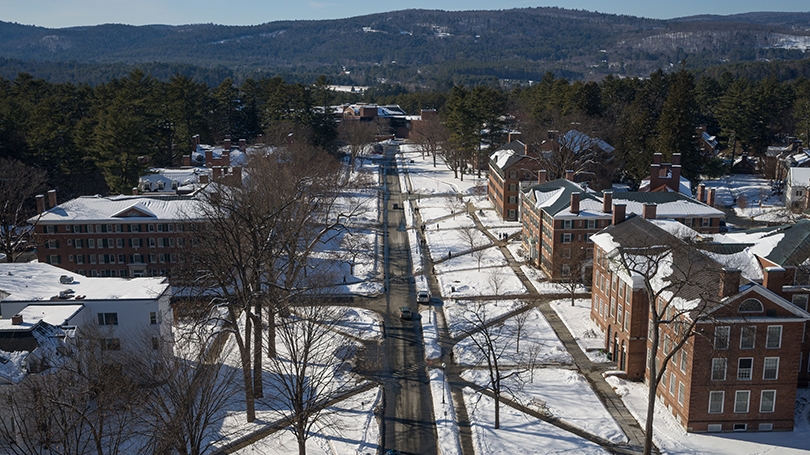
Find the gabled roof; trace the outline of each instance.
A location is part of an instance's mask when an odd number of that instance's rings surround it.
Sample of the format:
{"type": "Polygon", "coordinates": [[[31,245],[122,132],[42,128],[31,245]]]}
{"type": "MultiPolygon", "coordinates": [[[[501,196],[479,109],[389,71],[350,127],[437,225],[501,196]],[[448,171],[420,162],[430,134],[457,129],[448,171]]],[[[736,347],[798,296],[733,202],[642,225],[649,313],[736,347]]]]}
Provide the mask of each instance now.
{"type": "Polygon", "coordinates": [[[614,152],[615,148],[599,138],[593,138],[573,128],[564,134],[562,143],[575,154],[577,154],[583,150],[593,147],[596,147],[609,154],[614,152]]]}
{"type": "Polygon", "coordinates": [[[700,202],[682,193],[672,192],[618,192],[613,194],[613,199],[614,203],[625,203],[627,207],[626,212],[631,213],[642,214],[644,203],[655,203],[657,206],[656,210],[657,218],[711,217],[720,217],[724,216],[724,212],[700,202]]]}
{"type": "MultiPolygon", "coordinates": [[[[801,187],[810,186],[810,168],[802,167],[791,167],[789,171],[788,179],[791,187],[801,187]]],[[[810,161],[810,157],[804,156],[810,161]]]]}
{"type": "Polygon", "coordinates": [[[490,155],[491,164],[499,170],[504,170],[517,163],[525,156],[525,146],[520,140],[513,140],[499,148],[490,155]]]}
{"type": "Polygon", "coordinates": [[[191,217],[196,206],[194,197],[185,196],[161,196],[139,195],[129,196],[121,195],[108,197],[94,196],[83,196],[66,202],[44,212],[38,219],[38,224],[52,224],[70,222],[104,223],[113,221],[120,222],[132,217],[139,218],[147,218],[151,220],[180,221],[186,220],[191,217]]]}
{"type": "Polygon", "coordinates": [[[531,186],[525,193],[529,200],[535,203],[535,208],[543,210],[553,216],[559,214],[570,207],[570,200],[571,194],[576,192],[580,193],[580,210],[586,212],[581,215],[585,215],[589,212],[583,209],[592,207],[589,202],[596,202],[601,210],[601,199],[596,196],[592,193],[587,192],[583,187],[574,182],[564,179],[557,179],[552,181],[531,186]]]}
{"type": "Polygon", "coordinates": [[[770,233],[762,237],[762,241],[774,240],[772,249],[768,252],[763,251],[760,255],[769,261],[782,266],[807,266],[810,262],[810,220],[802,219],[792,225],[788,225],[776,228],[770,233]]]}

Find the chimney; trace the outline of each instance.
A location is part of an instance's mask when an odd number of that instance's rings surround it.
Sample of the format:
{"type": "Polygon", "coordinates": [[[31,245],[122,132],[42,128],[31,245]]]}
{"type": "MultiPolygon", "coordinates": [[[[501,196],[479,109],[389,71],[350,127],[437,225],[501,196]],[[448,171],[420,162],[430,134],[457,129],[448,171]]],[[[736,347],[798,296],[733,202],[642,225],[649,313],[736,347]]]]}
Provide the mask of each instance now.
{"type": "Polygon", "coordinates": [[[733,269],[723,268],[720,272],[719,295],[721,299],[738,293],[740,284],[741,271],[737,269],[733,269]]]}
{"type": "Polygon", "coordinates": [[[643,212],[643,218],[648,220],[652,220],[656,218],[657,206],[655,203],[644,203],[643,212]]]}
{"type": "Polygon", "coordinates": [[[55,189],[52,189],[47,192],[48,198],[49,209],[54,208],[57,204],[57,194],[55,189]]]}
{"type": "Polygon", "coordinates": [[[247,145],[246,144],[246,139],[239,139],[239,150],[243,152],[246,152],[247,145]]]}
{"type": "Polygon", "coordinates": [[[516,131],[510,131],[508,134],[508,142],[511,142],[520,138],[521,137],[521,133],[516,131]]]}
{"type": "Polygon", "coordinates": [[[44,212],[45,210],[45,196],[41,194],[36,196],[36,201],[37,213],[40,214],[44,212]]]}
{"type": "Polygon", "coordinates": [[[612,224],[615,225],[622,223],[625,219],[626,211],[626,204],[615,204],[614,202],[612,211],[613,213],[612,220],[612,224]]]}
{"type": "Polygon", "coordinates": [[[199,179],[198,179],[200,184],[206,184],[209,182],[209,178],[208,174],[201,174],[200,176],[199,174],[199,179]]]}
{"type": "Polygon", "coordinates": [[[213,175],[212,178],[213,181],[217,181],[221,179],[222,175],[222,170],[224,170],[220,167],[217,166],[212,168],[213,175]]]}
{"type": "Polygon", "coordinates": [[[653,164],[658,164],[660,167],[660,165],[662,161],[662,154],[660,153],[655,153],[653,157],[653,164]]]}
{"type": "Polygon", "coordinates": [[[542,169],[538,171],[538,184],[542,184],[546,183],[547,179],[547,171],[544,169],[542,169]]]}
{"type": "Polygon", "coordinates": [[[580,210],[580,198],[581,194],[578,192],[573,192],[570,196],[570,212],[573,214],[578,214],[580,210]]]}
{"type": "Polygon", "coordinates": [[[574,179],[574,170],[566,170],[566,180],[572,181],[573,183],[574,179]]]}
{"type": "Polygon", "coordinates": [[[611,213],[612,209],[612,192],[603,192],[603,209],[602,209],[604,213],[611,213]]]}
{"type": "Polygon", "coordinates": [[[196,150],[196,148],[199,144],[200,146],[200,135],[198,134],[193,136],[192,137],[192,143],[196,150]]]}
{"type": "MultiPolygon", "coordinates": [[[[221,160],[222,166],[229,167],[230,167],[230,152],[226,150],[227,151],[223,151],[221,158],[221,160]]],[[[240,146],[241,148],[241,143],[240,146]]]]}
{"type": "Polygon", "coordinates": [[[138,195],[138,187],[133,187],[132,190],[132,195],[138,195]]]}
{"type": "Polygon", "coordinates": [[[781,267],[765,267],[764,269],[763,286],[769,290],[778,294],[782,295],[782,289],[785,284],[786,278],[786,270],[781,267]]]}
{"type": "Polygon", "coordinates": [[[235,166],[231,168],[233,179],[233,184],[237,186],[241,186],[242,182],[242,167],[240,166],[235,166]]]}
{"type": "Polygon", "coordinates": [[[223,146],[224,150],[226,150],[230,151],[231,147],[231,141],[230,137],[225,137],[223,146]]]}
{"type": "Polygon", "coordinates": [[[704,202],[705,196],[705,184],[702,183],[698,185],[697,192],[697,198],[698,202],[704,202]]]}
{"type": "Polygon", "coordinates": [[[12,325],[21,325],[23,322],[23,316],[20,314],[15,314],[12,318],[11,323],[12,321],[12,325]]]}
{"type": "Polygon", "coordinates": [[[221,156],[213,159],[213,167],[221,167],[222,165],[222,156],[221,156]]]}
{"type": "Polygon", "coordinates": [[[211,150],[206,150],[205,153],[205,166],[209,168],[213,167],[213,151],[211,150]]]}
{"type": "Polygon", "coordinates": [[[183,155],[183,166],[191,166],[191,155],[183,155]]]}
{"type": "Polygon", "coordinates": [[[714,207],[715,201],[715,188],[709,188],[707,194],[706,200],[706,204],[712,207],[714,207]]]}
{"type": "MultiPolygon", "coordinates": [[[[652,191],[660,186],[660,163],[652,163],[650,167],[650,182],[648,191],[652,191]]],[[[656,154],[659,155],[659,161],[660,159],[660,154],[656,154]]]]}
{"type": "Polygon", "coordinates": [[[674,166],[680,166],[681,164],[681,154],[679,153],[673,153],[672,158],[672,163],[670,163],[674,166]]]}

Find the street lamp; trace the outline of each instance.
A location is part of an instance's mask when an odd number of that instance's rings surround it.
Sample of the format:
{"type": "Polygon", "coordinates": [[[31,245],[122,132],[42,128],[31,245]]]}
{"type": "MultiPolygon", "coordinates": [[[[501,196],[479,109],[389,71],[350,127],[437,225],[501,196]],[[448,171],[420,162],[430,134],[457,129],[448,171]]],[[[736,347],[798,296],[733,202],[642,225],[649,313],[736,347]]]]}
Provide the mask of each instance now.
{"type": "Polygon", "coordinates": [[[445,397],[446,393],[445,392],[446,376],[445,371],[446,367],[446,363],[442,362],[444,363],[441,364],[443,373],[442,392],[442,403],[444,406],[445,402],[445,397]]]}

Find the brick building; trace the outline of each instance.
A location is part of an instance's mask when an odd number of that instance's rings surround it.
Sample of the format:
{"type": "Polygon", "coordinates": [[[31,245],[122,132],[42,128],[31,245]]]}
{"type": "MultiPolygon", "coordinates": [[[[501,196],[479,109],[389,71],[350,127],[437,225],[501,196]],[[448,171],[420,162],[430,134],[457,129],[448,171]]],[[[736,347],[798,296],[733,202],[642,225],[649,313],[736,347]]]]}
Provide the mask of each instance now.
{"type": "MultiPolygon", "coordinates": [[[[188,221],[193,212],[193,196],[165,196],[141,195],[104,197],[96,196],[83,196],[56,206],[56,193],[52,190],[48,195],[50,208],[31,220],[36,222],[35,233],[39,241],[37,252],[39,261],[57,266],[81,275],[112,277],[134,277],[167,275],[178,262],[178,249],[184,246],[188,221]]],[[[44,198],[38,197],[39,209],[44,209],[44,198]]]]}
{"type": "Polygon", "coordinates": [[[630,379],[649,381],[649,360],[652,350],[650,323],[651,317],[647,285],[656,293],[656,308],[660,316],[660,342],[655,357],[657,367],[666,369],[656,395],[687,431],[698,432],[793,430],[795,396],[801,367],[806,325],[810,319],[810,314],[779,295],[785,277],[784,268],[766,268],[762,285],[743,278],[739,270],[725,268],[713,258],[667,232],[655,222],[635,217],[605,229],[594,236],[594,266],[591,317],[605,333],[605,348],[630,379]],[[657,270],[645,277],[627,265],[629,255],[620,251],[643,251],[639,257],[649,258],[653,248],[668,248],[656,263],[636,262],[648,270],[657,270]],[[685,338],[680,335],[690,326],[694,327],[693,335],[685,338]],[[683,340],[683,347],[678,351],[673,348],[683,340]],[[664,363],[667,355],[674,352],[668,362],[664,363]]]}
{"type": "Polygon", "coordinates": [[[551,280],[560,281],[582,276],[588,283],[592,246],[589,236],[614,223],[615,216],[622,220],[625,216],[640,215],[653,219],[668,219],[677,221],[701,233],[717,233],[725,216],[723,212],[680,193],[670,192],[643,193],[639,192],[592,192],[568,179],[559,179],[549,182],[541,182],[546,174],[541,171],[538,178],[538,183],[521,193],[522,241],[531,263],[542,270],[551,280]]]}
{"type": "MultiPolygon", "coordinates": [[[[488,199],[492,202],[502,219],[510,221],[515,221],[519,219],[520,197],[522,186],[533,181],[537,178],[540,165],[537,159],[528,155],[526,145],[520,141],[515,139],[504,145],[490,155],[487,191],[488,199]]],[[[539,179],[545,181],[545,170],[539,179]]]]}

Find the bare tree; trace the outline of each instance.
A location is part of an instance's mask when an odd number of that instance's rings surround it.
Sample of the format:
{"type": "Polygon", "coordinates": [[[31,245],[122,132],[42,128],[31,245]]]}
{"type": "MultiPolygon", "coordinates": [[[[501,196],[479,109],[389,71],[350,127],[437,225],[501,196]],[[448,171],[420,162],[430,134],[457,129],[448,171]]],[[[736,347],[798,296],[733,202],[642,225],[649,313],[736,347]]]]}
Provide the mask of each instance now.
{"type": "Polygon", "coordinates": [[[300,301],[292,310],[290,315],[280,319],[277,330],[279,349],[278,355],[268,362],[268,370],[273,375],[268,385],[269,394],[263,401],[268,408],[274,410],[289,422],[289,429],[296,437],[299,455],[306,455],[306,442],[313,434],[315,428],[330,426],[328,407],[331,401],[350,391],[354,382],[340,376],[349,374],[350,366],[349,362],[356,349],[352,342],[338,335],[334,330],[337,323],[343,317],[341,311],[333,307],[322,306],[322,299],[307,298],[300,301]]]}
{"type": "Polygon", "coordinates": [[[416,144],[418,149],[422,154],[423,159],[427,156],[432,156],[433,162],[433,166],[436,167],[437,159],[437,155],[439,155],[449,136],[449,133],[439,120],[437,116],[413,122],[413,129],[410,135],[410,139],[416,144]]]}
{"type": "Polygon", "coordinates": [[[371,258],[373,255],[374,245],[368,236],[360,233],[347,233],[342,240],[341,249],[339,253],[340,259],[346,262],[350,267],[350,274],[354,275],[355,267],[359,260],[371,258]]]}
{"type": "Polygon", "coordinates": [[[34,196],[43,189],[46,179],[46,173],[39,169],[26,165],[19,161],[4,158],[0,158],[0,253],[5,253],[7,262],[14,262],[25,249],[34,227],[27,224],[27,220],[35,214],[34,196]]]}
{"type": "Polygon", "coordinates": [[[648,363],[648,406],[645,427],[645,455],[652,452],[653,422],[657,391],[669,363],[696,333],[695,326],[700,320],[708,317],[709,311],[715,308],[718,302],[717,278],[722,270],[722,266],[688,243],[675,237],[645,220],[636,219],[621,224],[625,229],[609,231],[618,246],[601,259],[614,272],[630,274],[642,284],[649,318],[648,341],[651,354],[648,363]]]}
{"type": "Polygon", "coordinates": [[[135,432],[132,422],[142,401],[134,378],[126,373],[122,365],[127,361],[127,353],[117,350],[116,338],[108,338],[109,334],[96,330],[85,330],[78,333],[72,355],[46,373],[29,374],[20,382],[3,391],[6,406],[0,419],[0,433],[6,441],[15,441],[3,449],[15,454],[113,455],[130,452],[136,443],[131,439],[135,432]]]}
{"type": "Polygon", "coordinates": [[[354,172],[356,159],[367,145],[373,142],[377,131],[377,127],[374,123],[355,120],[345,120],[338,126],[338,136],[340,140],[348,145],[350,153],[350,171],[354,172]]]}
{"type": "Polygon", "coordinates": [[[223,326],[234,335],[242,364],[247,420],[255,420],[255,398],[263,396],[262,369],[264,345],[270,358],[275,356],[275,316],[285,311],[291,297],[325,284],[326,280],[318,279],[317,264],[310,261],[313,251],[345,229],[343,221],[362,212],[362,207],[339,197],[342,191],[351,181],[344,178],[340,164],[324,151],[301,143],[294,143],[266,155],[252,156],[246,168],[246,179],[233,186],[213,184],[203,193],[194,213],[189,213],[189,221],[196,224],[192,242],[188,242],[186,266],[181,278],[190,289],[208,297],[213,315],[223,321],[223,326]],[[265,346],[262,332],[265,328],[270,341],[265,346]]]}
{"type": "Polygon", "coordinates": [[[136,358],[135,366],[140,372],[140,381],[144,399],[143,409],[137,414],[140,418],[140,427],[146,443],[142,449],[143,453],[175,453],[185,455],[203,455],[213,450],[216,445],[232,435],[223,430],[223,421],[230,402],[238,392],[238,370],[224,364],[224,359],[228,353],[222,349],[228,345],[205,325],[186,324],[187,329],[178,339],[174,351],[162,349],[156,350],[145,349],[136,358]]]}
{"type": "Polygon", "coordinates": [[[584,276],[586,267],[591,260],[588,256],[588,250],[585,248],[593,248],[591,243],[587,247],[563,249],[561,263],[562,270],[561,271],[562,280],[559,284],[569,293],[571,300],[571,307],[575,306],[576,294],[582,289],[583,283],[588,282],[588,277],[584,276]]]}

